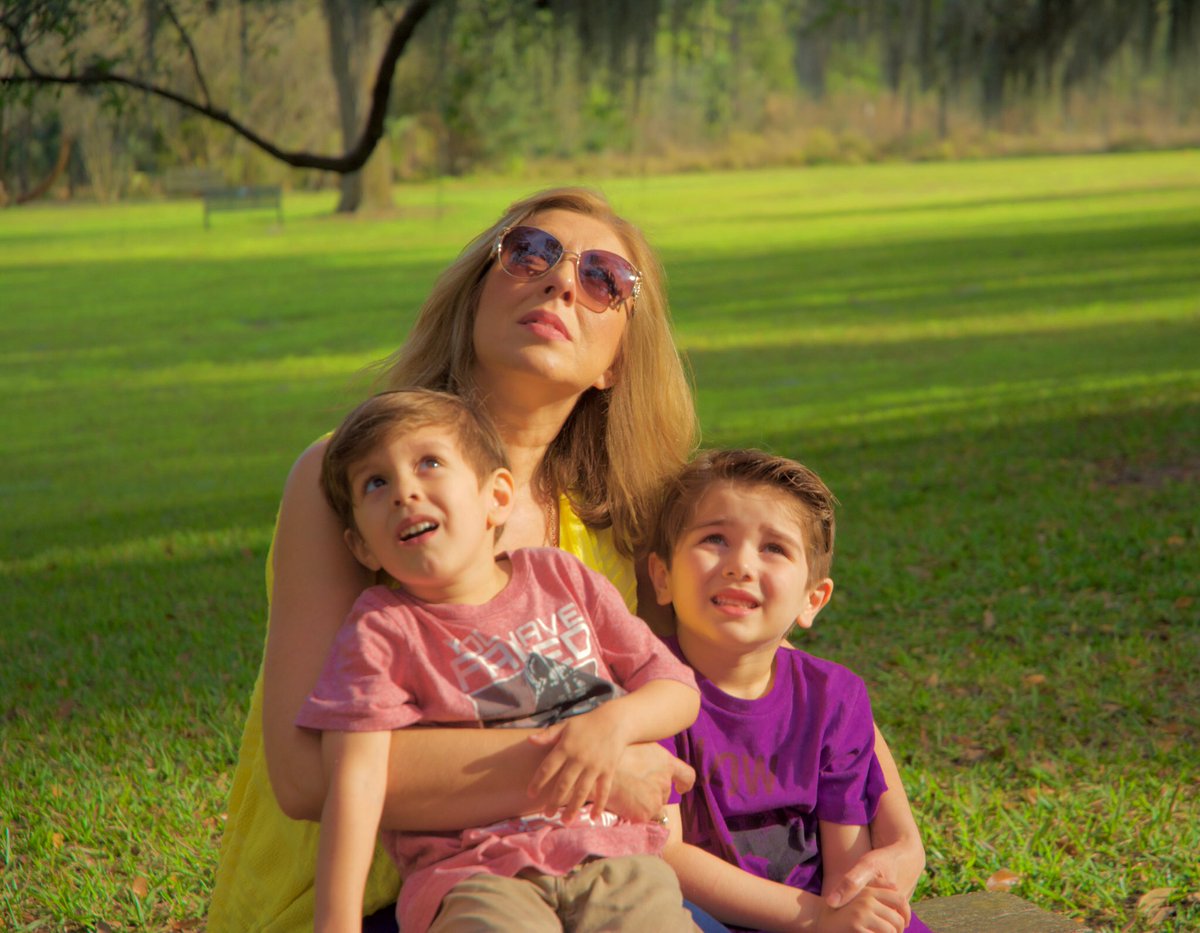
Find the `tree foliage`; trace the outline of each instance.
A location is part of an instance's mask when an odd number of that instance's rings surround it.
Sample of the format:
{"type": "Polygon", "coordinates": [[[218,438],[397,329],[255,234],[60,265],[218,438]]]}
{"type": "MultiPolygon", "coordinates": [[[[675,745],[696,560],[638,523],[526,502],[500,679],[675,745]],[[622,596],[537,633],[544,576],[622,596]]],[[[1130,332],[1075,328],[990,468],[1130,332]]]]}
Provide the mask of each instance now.
{"type": "MultiPolygon", "coordinates": [[[[1164,85],[1187,77],[1195,91],[1200,0],[701,0],[254,0],[0,0],[0,177],[5,173],[5,131],[18,123],[34,90],[69,87],[138,114],[130,143],[133,162],[146,165],[148,153],[198,149],[217,126],[284,165],[347,176],[358,172],[382,139],[397,154],[449,172],[516,164],[523,159],[704,144],[737,133],[758,133],[802,119],[801,100],[821,101],[852,86],[906,101],[932,97],[939,101],[942,134],[950,107],[971,107],[986,120],[995,120],[1015,101],[1061,97],[1103,82],[1113,69],[1139,69],[1164,85]],[[340,79],[320,86],[311,81],[313,55],[321,55],[340,79]],[[318,53],[304,17],[321,17],[329,28],[318,53]],[[215,22],[237,13],[236,35],[217,35],[215,22]],[[361,32],[366,13],[384,25],[368,43],[361,32]],[[293,62],[292,72],[270,68],[274,60],[293,62]]],[[[32,134],[19,139],[20,158],[48,169],[60,153],[62,113],[44,102],[32,134]]],[[[1179,93],[1181,111],[1197,96],[1179,93]]]]}

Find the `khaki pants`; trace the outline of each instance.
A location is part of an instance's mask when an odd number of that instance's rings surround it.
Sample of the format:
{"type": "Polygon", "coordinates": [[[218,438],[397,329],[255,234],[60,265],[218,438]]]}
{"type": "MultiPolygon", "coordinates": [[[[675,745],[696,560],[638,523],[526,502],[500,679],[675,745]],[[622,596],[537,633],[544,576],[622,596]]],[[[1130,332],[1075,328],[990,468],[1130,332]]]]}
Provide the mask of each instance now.
{"type": "Polygon", "coordinates": [[[619,931],[665,933],[692,933],[697,929],[683,903],[678,881],[672,869],[657,856],[640,855],[590,860],[564,877],[529,872],[510,878],[480,873],[458,884],[448,893],[430,929],[430,933],[481,933],[485,931],[596,933],[603,931],[619,931]]]}

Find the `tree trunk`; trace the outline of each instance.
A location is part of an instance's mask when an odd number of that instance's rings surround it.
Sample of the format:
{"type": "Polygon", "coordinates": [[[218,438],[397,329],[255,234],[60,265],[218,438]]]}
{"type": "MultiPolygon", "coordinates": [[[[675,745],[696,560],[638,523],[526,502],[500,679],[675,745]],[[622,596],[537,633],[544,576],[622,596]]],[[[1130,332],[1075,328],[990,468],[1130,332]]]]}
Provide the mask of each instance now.
{"type": "MultiPolygon", "coordinates": [[[[370,24],[371,4],[366,0],[323,0],[330,41],[330,62],[336,86],[343,140],[347,149],[352,147],[362,129],[361,123],[366,109],[362,104],[368,92],[366,83],[375,73],[368,67],[371,57],[370,24]]],[[[354,213],[362,206],[372,210],[385,210],[391,207],[391,164],[388,141],[385,136],[362,170],[341,176],[339,201],[336,210],[340,213],[354,213]]]]}
{"type": "Polygon", "coordinates": [[[67,167],[73,142],[73,138],[64,132],[61,137],[59,151],[55,164],[45,178],[30,190],[13,198],[12,202],[14,206],[24,204],[40,198],[48,192],[67,167]]]}

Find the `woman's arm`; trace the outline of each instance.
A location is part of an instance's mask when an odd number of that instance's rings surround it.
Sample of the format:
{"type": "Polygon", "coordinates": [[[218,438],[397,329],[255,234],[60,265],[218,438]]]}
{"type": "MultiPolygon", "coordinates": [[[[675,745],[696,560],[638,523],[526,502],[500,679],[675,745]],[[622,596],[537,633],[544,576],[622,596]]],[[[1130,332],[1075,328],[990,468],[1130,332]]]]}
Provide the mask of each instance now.
{"type": "MultiPolygon", "coordinates": [[[[336,632],[362,590],[374,580],[353,557],[343,541],[343,529],[321,493],[318,482],[324,441],[303,452],[289,475],[280,508],[274,548],[272,601],[264,667],[263,736],[268,772],[282,811],[296,819],[319,819],[326,790],[319,734],[295,726],[295,717],[317,680],[336,632]]],[[[530,730],[476,729],[405,729],[392,733],[383,826],[394,829],[456,829],[491,822],[558,802],[529,800],[526,790],[545,752],[527,741],[530,730]]],[[[692,770],[655,745],[629,748],[623,758],[610,808],[632,819],[648,819],[660,812],[672,781],[690,787],[692,770]]]]}
{"type": "Polygon", "coordinates": [[[295,463],[286,483],[280,507],[273,549],[273,582],[264,666],[263,725],[264,750],[272,786],[282,810],[294,818],[319,819],[326,788],[322,764],[320,734],[295,726],[296,714],[316,683],[334,637],[359,594],[373,582],[370,573],[355,560],[344,542],[342,526],[320,492],[318,480],[325,444],[322,440],[305,451],[295,463]]]}
{"type": "Polygon", "coordinates": [[[880,800],[876,815],[870,826],[872,849],[860,857],[828,895],[828,903],[835,907],[850,901],[867,885],[876,884],[896,888],[909,899],[925,867],[925,851],[895,761],[885,740],[876,725],[875,730],[875,748],[888,788],[880,800]]]}

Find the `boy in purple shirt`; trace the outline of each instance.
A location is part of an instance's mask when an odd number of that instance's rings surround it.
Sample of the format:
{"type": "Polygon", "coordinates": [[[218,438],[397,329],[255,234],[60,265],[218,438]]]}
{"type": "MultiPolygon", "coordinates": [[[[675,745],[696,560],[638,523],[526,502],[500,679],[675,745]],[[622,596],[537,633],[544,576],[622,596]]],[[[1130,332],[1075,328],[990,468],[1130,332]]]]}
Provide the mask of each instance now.
{"type": "Polygon", "coordinates": [[[874,722],[864,683],[848,669],[786,646],[783,641],[794,626],[807,629],[830,599],[835,499],[820,478],[799,463],[753,450],[706,452],[686,467],[666,492],[651,547],[648,570],[660,605],[673,605],[677,634],[667,644],[695,670],[703,699],[698,720],[666,746],[696,769],[695,788],[668,808],[671,836],[663,856],[675,868],[685,897],[734,928],[774,931],[876,931],[890,933],[928,931],[910,912],[905,894],[886,886],[871,886],[835,910],[823,899],[871,844],[869,826],[886,785],[874,751],[874,722]]]}
{"type": "Polygon", "coordinates": [[[621,753],[630,743],[662,739],[693,721],[699,702],[692,673],[628,611],[614,586],[570,555],[551,547],[495,554],[496,535],[512,509],[514,488],[501,443],[493,428],[459,397],[426,390],[402,390],[377,395],[355,409],[328,442],[321,487],[346,527],[345,540],[359,562],[395,583],[367,588],[336,637],[324,670],[296,722],[320,731],[328,784],[318,851],[315,925],[319,931],[361,931],[363,889],[384,804],[390,730],[421,724],[546,727],[535,739],[548,750],[530,789],[533,796],[550,787],[565,807],[451,833],[383,833],[383,842],[405,878],[396,914],[405,933],[466,929],[695,929],[671,870],[657,856],[668,834],[661,822],[628,822],[605,810],[610,781],[621,753]]]}

